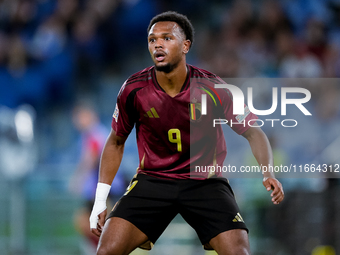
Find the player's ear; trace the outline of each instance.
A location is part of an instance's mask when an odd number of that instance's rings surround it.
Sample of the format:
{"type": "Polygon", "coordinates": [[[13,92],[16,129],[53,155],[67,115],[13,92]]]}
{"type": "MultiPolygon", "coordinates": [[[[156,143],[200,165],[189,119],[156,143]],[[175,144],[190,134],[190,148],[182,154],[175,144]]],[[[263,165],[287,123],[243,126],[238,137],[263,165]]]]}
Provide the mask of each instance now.
{"type": "Polygon", "coordinates": [[[183,53],[186,54],[188,53],[190,48],[191,42],[190,40],[185,40],[183,44],[183,53]]]}

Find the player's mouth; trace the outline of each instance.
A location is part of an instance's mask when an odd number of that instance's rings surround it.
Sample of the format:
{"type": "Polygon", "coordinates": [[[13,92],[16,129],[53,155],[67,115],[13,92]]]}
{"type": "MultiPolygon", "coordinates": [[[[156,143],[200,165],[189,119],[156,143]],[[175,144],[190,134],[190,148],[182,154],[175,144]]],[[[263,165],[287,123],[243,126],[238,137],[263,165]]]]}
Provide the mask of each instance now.
{"type": "Polygon", "coordinates": [[[158,51],[154,53],[154,58],[159,62],[161,62],[165,59],[166,53],[162,51],[158,51]]]}

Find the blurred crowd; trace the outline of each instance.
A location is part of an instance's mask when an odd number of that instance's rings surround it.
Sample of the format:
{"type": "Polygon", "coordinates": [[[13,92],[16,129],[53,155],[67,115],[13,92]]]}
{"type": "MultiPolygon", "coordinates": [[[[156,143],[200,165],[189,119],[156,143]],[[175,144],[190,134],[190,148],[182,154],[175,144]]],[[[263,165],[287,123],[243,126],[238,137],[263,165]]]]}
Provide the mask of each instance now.
{"type": "MultiPolygon", "coordinates": [[[[1,0],[0,5],[0,105],[14,108],[24,103],[32,105],[37,110],[37,121],[48,131],[48,125],[60,126],[65,123],[65,117],[79,96],[84,94],[90,97],[103,93],[103,80],[109,80],[109,86],[119,88],[121,84],[130,74],[152,64],[147,50],[146,29],[151,18],[162,11],[173,10],[186,14],[193,22],[196,32],[194,46],[188,56],[188,62],[213,72],[222,77],[248,78],[255,77],[327,78],[340,76],[340,1],[336,0],[252,0],[225,1],[219,0],[183,0],[167,1],[145,0],[1,0]],[[51,109],[61,109],[58,115],[44,122],[43,118],[51,115],[51,109]]],[[[314,86],[312,98],[319,120],[339,119],[339,87],[336,83],[325,86],[314,86]]],[[[111,106],[105,107],[111,111],[114,107],[114,99],[111,106]]],[[[109,116],[110,112],[105,112],[104,116],[109,116]]],[[[63,139],[55,139],[57,144],[63,139]]],[[[68,137],[63,132],[63,138],[68,137]]]]}
{"type": "Polygon", "coordinates": [[[60,0],[56,1],[52,0],[5,0],[0,2],[0,70],[0,103],[12,107],[22,103],[29,103],[40,109],[50,104],[70,101],[78,80],[81,75],[77,75],[77,71],[81,68],[79,64],[87,66],[85,73],[89,72],[90,77],[93,73],[92,69],[99,65],[100,60],[103,56],[102,39],[99,35],[99,25],[108,18],[116,2],[106,0],[96,1],[60,0]]]}
{"type": "Polygon", "coordinates": [[[0,104],[14,107],[24,102],[43,108],[46,104],[66,102],[72,100],[72,96],[79,91],[95,91],[96,84],[103,73],[125,74],[143,67],[135,67],[139,58],[148,58],[146,47],[146,28],[149,21],[155,14],[169,9],[181,11],[192,20],[196,29],[196,39],[194,49],[193,62],[224,77],[252,77],[262,75],[269,77],[340,77],[340,58],[339,54],[340,36],[340,2],[333,0],[320,1],[289,0],[281,1],[272,0],[254,1],[247,0],[235,1],[189,1],[173,1],[169,4],[165,1],[141,0],[2,0],[0,6],[0,104]]]}
{"type": "Polygon", "coordinates": [[[270,0],[258,2],[256,5],[251,1],[242,0],[233,2],[230,7],[221,12],[219,19],[213,28],[205,29],[201,47],[204,51],[199,49],[200,56],[205,63],[208,69],[212,69],[223,77],[252,77],[256,76],[302,78],[331,77],[340,77],[340,57],[339,53],[340,37],[339,2],[325,1],[276,1],[270,0]]]}

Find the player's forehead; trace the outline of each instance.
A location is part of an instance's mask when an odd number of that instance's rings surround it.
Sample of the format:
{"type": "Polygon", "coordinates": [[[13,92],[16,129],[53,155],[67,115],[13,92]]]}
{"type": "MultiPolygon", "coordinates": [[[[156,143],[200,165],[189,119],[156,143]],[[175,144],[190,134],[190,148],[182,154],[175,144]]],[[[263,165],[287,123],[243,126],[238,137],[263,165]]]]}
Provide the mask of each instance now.
{"type": "Polygon", "coordinates": [[[180,27],[176,22],[170,21],[161,21],[159,22],[155,22],[157,23],[153,24],[149,32],[148,36],[152,35],[165,34],[165,33],[177,35],[181,36],[182,35],[180,27]]]}

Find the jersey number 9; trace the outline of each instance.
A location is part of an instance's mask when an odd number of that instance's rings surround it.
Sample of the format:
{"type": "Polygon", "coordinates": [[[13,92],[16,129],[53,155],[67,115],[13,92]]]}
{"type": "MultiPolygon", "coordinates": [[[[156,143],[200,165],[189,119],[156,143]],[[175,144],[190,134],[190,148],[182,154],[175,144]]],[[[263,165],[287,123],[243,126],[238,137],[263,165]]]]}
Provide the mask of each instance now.
{"type": "Polygon", "coordinates": [[[181,136],[180,131],[179,129],[170,129],[168,132],[168,136],[169,140],[171,143],[175,143],[177,144],[177,148],[178,152],[181,152],[182,150],[181,136]]]}

